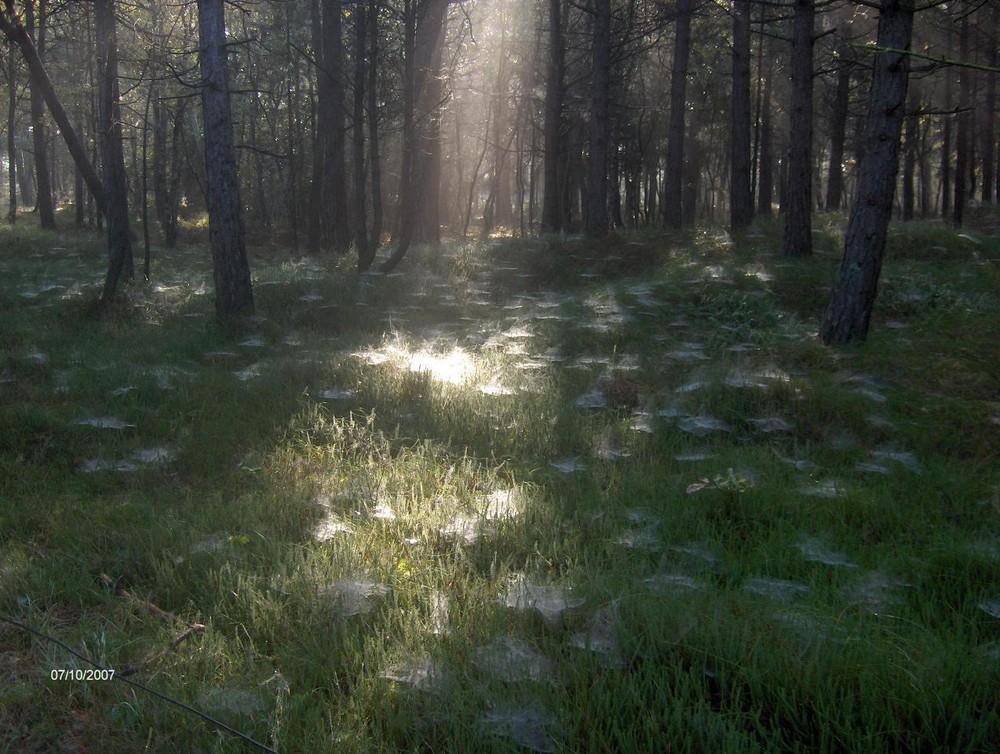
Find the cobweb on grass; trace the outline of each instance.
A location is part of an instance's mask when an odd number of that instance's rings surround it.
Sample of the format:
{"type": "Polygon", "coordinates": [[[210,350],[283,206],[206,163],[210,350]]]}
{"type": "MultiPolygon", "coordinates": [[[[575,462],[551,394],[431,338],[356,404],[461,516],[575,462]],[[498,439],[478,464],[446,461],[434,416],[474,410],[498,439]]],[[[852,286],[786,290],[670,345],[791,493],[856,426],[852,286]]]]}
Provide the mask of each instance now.
{"type": "Polygon", "coordinates": [[[483,729],[489,734],[509,738],[528,750],[542,754],[551,754],[557,751],[558,744],[553,734],[556,722],[553,716],[535,701],[528,705],[515,707],[510,706],[497,708],[484,714],[480,719],[483,729]]]}
{"type": "Polygon", "coordinates": [[[858,564],[849,559],[845,554],[830,549],[824,544],[817,540],[809,538],[794,546],[801,551],[806,561],[816,562],[835,567],[858,568],[858,564]]]}
{"type": "Polygon", "coordinates": [[[389,590],[386,586],[373,581],[366,577],[351,578],[339,580],[328,585],[320,591],[323,595],[334,600],[337,604],[340,612],[343,616],[348,617],[371,612],[381,599],[385,597],[389,590]]]}
{"type": "Polygon", "coordinates": [[[522,611],[534,610],[538,612],[549,627],[557,627],[560,623],[563,613],[580,606],[584,603],[583,599],[569,596],[568,591],[561,586],[532,584],[524,574],[515,574],[510,580],[506,590],[498,599],[506,607],[522,611]]]}
{"type": "Polygon", "coordinates": [[[524,681],[539,683],[553,683],[555,676],[555,665],[550,659],[536,649],[520,639],[512,637],[502,637],[487,645],[479,647],[473,652],[473,661],[478,667],[492,676],[506,683],[516,683],[524,681]]]}
{"type": "Polygon", "coordinates": [[[431,658],[426,656],[410,661],[400,662],[389,667],[381,673],[380,677],[389,680],[423,691],[432,691],[439,685],[442,673],[437,663],[431,658]]]}
{"type": "Polygon", "coordinates": [[[570,638],[570,645],[594,653],[606,667],[622,667],[626,665],[626,661],[622,653],[618,627],[617,614],[613,604],[594,612],[584,630],[573,634],[570,638]]]}

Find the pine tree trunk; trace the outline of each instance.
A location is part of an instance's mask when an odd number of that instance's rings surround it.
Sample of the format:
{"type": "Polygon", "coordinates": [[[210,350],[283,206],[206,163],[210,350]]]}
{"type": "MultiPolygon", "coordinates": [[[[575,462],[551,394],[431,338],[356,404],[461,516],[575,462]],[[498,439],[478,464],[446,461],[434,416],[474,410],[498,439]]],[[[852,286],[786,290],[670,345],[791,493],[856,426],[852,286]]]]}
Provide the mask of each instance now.
{"type": "Polygon", "coordinates": [[[234,149],[226,53],[224,0],[198,0],[199,34],[199,60],[203,109],[207,207],[209,216],[209,236],[212,255],[217,317],[223,322],[253,313],[253,300],[249,266],[246,254],[244,232],[234,149]]]}
{"type": "Polygon", "coordinates": [[[731,176],[730,199],[730,229],[735,232],[742,230],[749,226],[753,218],[753,203],[751,183],[751,128],[750,73],[751,37],[750,20],[750,0],[736,0],[733,18],[733,43],[731,109],[731,176]]]}
{"type": "Polygon", "coordinates": [[[365,142],[364,129],[365,79],[367,71],[367,26],[368,14],[366,9],[360,9],[354,16],[355,28],[354,43],[354,86],[352,135],[353,139],[354,215],[354,236],[358,259],[358,270],[363,271],[369,268],[373,258],[369,253],[369,241],[367,232],[365,142]]]}
{"type": "Polygon", "coordinates": [[[556,233],[562,230],[562,216],[560,178],[560,168],[563,163],[561,153],[564,148],[562,119],[565,94],[564,74],[565,68],[561,15],[562,0],[548,0],[549,43],[544,102],[545,113],[544,134],[544,161],[542,221],[541,230],[545,233],[556,233]]]}
{"type": "Polygon", "coordinates": [[[849,106],[851,67],[846,58],[847,43],[842,41],[840,45],[841,53],[840,68],[837,75],[836,87],[830,121],[831,135],[828,178],[825,206],[828,211],[835,211],[841,208],[844,190],[843,162],[849,106]]]}
{"type": "Polygon", "coordinates": [[[914,0],[884,0],[880,12],[877,44],[881,48],[895,51],[874,53],[874,70],[866,132],[867,149],[861,167],[857,197],[851,215],[845,237],[845,247],[836,285],[832,293],[819,334],[824,343],[840,345],[866,338],[878,284],[895,187],[908,79],[909,56],[903,52],[910,49],[914,11],[914,0]]]}
{"type": "Polygon", "coordinates": [[[690,54],[691,26],[693,11],[693,0],[678,0],[676,8],[676,24],[673,62],[671,75],[670,106],[666,161],[661,196],[661,214],[666,225],[679,230],[683,225],[684,148],[687,74],[690,54]]]}
{"type": "Polygon", "coordinates": [[[323,0],[322,27],[322,54],[323,66],[318,75],[321,83],[319,109],[326,114],[324,145],[322,207],[326,235],[333,250],[339,253],[347,252],[351,242],[347,196],[345,108],[345,90],[343,76],[342,0],[323,0]]]}
{"type": "MultiPolygon", "coordinates": [[[[958,90],[959,96],[959,108],[957,128],[953,213],[952,220],[955,227],[962,227],[968,186],[967,175],[972,162],[970,158],[971,134],[971,123],[970,70],[961,67],[958,72],[959,78],[958,90]]],[[[966,62],[969,58],[969,27],[968,16],[966,13],[960,23],[959,59],[966,62]]]]}
{"type": "Polygon", "coordinates": [[[368,115],[369,133],[369,145],[371,176],[372,223],[369,245],[369,253],[373,258],[381,242],[383,210],[380,145],[378,126],[379,122],[378,107],[378,72],[379,38],[378,34],[379,2],[371,2],[369,9],[370,42],[369,57],[368,115]]]}
{"type": "Polygon", "coordinates": [[[128,209],[128,184],[125,169],[122,139],[114,0],[95,0],[95,25],[97,46],[98,96],[98,135],[102,157],[108,260],[108,266],[101,301],[104,307],[114,300],[120,282],[130,282],[134,278],[133,255],[128,209]]]}
{"type": "Polygon", "coordinates": [[[17,217],[17,195],[18,189],[16,169],[17,163],[17,156],[15,136],[17,95],[15,72],[15,46],[13,42],[8,40],[7,63],[8,107],[6,132],[7,140],[8,182],[9,195],[8,214],[8,224],[15,225],[17,217]]]}
{"type": "MultiPolygon", "coordinates": [[[[982,136],[982,199],[984,204],[992,204],[994,200],[994,193],[996,178],[996,128],[995,121],[997,116],[996,93],[997,73],[986,73],[986,93],[984,107],[984,124],[982,136]]],[[[994,42],[991,46],[988,60],[990,67],[997,68],[1000,64],[1000,45],[997,41],[997,35],[1000,31],[1000,4],[995,4],[992,9],[991,24],[994,42]]]]}
{"type": "Polygon", "coordinates": [[[917,137],[920,102],[918,97],[914,93],[908,106],[905,119],[904,158],[902,182],[902,218],[904,222],[913,220],[915,208],[915,187],[914,182],[917,157],[917,137]]]}
{"type": "Polygon", "coordinates": [[[772,113],[771,103],[772,89],[770,65],[764,82],[760,132],[760,149],[758,195],[758,213],[769,218],[772,214],[772,208],[774,196],[774,169],[772,113]]]}
{"type": "MultiPolygon", "coordinates": [[[[36,195],[35,208],[39,215],[40,227],[44,229],[56,229],[51,181],[51,171],[48,142],[48,127],[44,99],[39,86],[33,81],[29,79],[30,110],[36,183],[36,195]]],[[[47,0],[39,0],[36,17],[35,10],[35,0],[28,0],[24,4],[27,33],[35,35],[35,46],[40,61],[44,65],[46,44],[47,14],[47,0]]]]}
{"type": "Polygon", "coordinates": [[[608,231],[607,195],[608,191],[608,157],[610,129],[610,69],[611,47],[611,17],[610,0],[595,0],[594,23],[592,45],[592,98],[588,162],[587,205],[585,231],[590,238],[602,238],[608,231]]]}
{"type": "Polygon", "coordinates": [[[791,84],[792,88],[789,124],[788,181],[784,202],[785,218],[783,253],[787,256],[801,257],[810,255],[812,251],[811,223],[812,194],[813,68],[813,40],[815,8],[812,0],[795,0],[793,42],[791,66],[791,84]]]}

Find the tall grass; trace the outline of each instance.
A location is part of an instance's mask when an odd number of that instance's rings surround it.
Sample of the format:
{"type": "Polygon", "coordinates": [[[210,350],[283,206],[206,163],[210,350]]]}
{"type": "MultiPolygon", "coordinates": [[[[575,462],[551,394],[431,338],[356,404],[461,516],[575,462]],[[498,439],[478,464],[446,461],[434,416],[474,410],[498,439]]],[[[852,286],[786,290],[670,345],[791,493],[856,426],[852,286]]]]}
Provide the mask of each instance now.
{"type": "MultiPolygon", "coordinates": [[[[836,264],[834,226],[815,260],[781,259],[777,230],[765,228],[734,241],[713,232],[669,239],[624,235],[606,243],[504,240],[415,250],[401,276],[355,276],[347,260],[259,258],[254,270],[259,319],[237,334],[214,327],[205,256],[198,248],[156,252],[152,286],[134,285],[108,318],[87,315],[99,291],[101,251],[85,239],[0,229],[0,612],[68,644],[106,667],[143,666],[134,678],[282,751],[995,751],[1000,748],[1000,511],[997,239],[983,234],[970,241],[940,227],[912,225],[894,232],[872,337],[864,348],[830,351],[813,338],[836,264]],[[206,627],[168,649],[194,623],[206,627]]],[[[120,683],[52,682],[50,670],[85,666],[55,645],[0,620],[0,740],[6,750],[239,751],[246,745],[188,713],[120,683]]]]}

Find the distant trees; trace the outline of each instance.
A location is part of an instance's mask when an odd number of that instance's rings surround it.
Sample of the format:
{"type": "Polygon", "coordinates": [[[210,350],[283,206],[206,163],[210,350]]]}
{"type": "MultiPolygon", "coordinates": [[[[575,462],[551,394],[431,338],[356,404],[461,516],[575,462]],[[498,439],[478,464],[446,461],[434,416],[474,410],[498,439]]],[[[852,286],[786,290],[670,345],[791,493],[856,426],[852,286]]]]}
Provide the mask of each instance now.
{"type": "MultiPolygon", "coordinates": [[[[444,234],[585,233],[596,238],[619,226],[685,229],[703,221],[741,230],[780,207],[785,254],[807,257],[812,247],[812,216],[819,208],[836,212],[856,197],[868,148],[863,97],[875,76],[862,42],[874,33],[883,0],[735,0],[722,4],[687,0],[477,0],[391,0],[240,3],[220,41],[231,59],[228,106],[221,103],[223,60],[214,61],[202,92],[194,41],[201,13],[214,4],[115,3],[121,116],[102,111],[104,76],[96,51],[106,40],[90,32],[104,3],[0,2],[0,28],[9,44],[2,64],[8,94],[0,197],[12,222],[19,207],[36,206],[39,224],[50,226],[56,209],[75,202],[77,223],[104,221],[118,192],[134,210],[124,220],[170,247],[207,215],[232,243],[218,260],[223,314],[251,309],[245,244],[262,242],[317,254],[355,250],[358,270],[394,268],[413,243],[436,243],[444,234]],[[218,113],[231,115],[229,148],[218,140],[218,113]]],[[[978,205],[996,201],[1000,181],[995,72],[1000,15],[995,2],[922,3],[912,33],[923,57],[918,85],[905,105],[903,161],[897,210],[902,218],[936,215],[962,223],[978,205]]]]}

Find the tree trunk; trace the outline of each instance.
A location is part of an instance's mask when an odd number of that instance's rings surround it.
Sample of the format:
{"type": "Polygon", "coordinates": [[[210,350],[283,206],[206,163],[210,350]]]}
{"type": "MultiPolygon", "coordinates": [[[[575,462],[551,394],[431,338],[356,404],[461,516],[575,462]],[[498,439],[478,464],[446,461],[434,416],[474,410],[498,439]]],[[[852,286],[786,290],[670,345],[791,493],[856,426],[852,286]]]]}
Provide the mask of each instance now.
{"type": "MultiPolygon", "coordinates": [[[[959,99],[958,126],[956,144],[956,153],[953,214],[952,220],[955,227],[961,227],[963,223],[968,183],[967,175],[970,167],[971,123],[970,70],[964,67],[959,69],[959,80],[958,89],[959,99]]],[[[960,23],[959,60],[969,61],[969,29],[968,14],[965,13],[960,23]]]]}
{"type": "Polygon", "coordinates": [[[909,56],[904,52],[910,49],[915,0],[884,0],[880,10],[877,46],[893,51],[876,53],[866,134],[867,147],[861,167],[857,196],[845,236],[845,247],[837,282],[830,299],[819,333],[823,343],[841,345],[866,338],[877,289],[894,195],[908,79],[909,56]]]}
{"type": "Polygon", "coordinates": [[[773,144],[772,109],[772,72],[769,64],[764,83],[760,132],[760,149],[758,195],[758,213],[769,218],[772,214],[772,208],[774,196],[774,167],[773,144]]]}
{"type": "Polygon", "coordinates": [[[433,155],[426,152],[428,144],[426,133],[435,111],[441,103],[429,99],[428,92],[433,90],[428,79],[435,68],[435,60],[440,60],[439,53],[443,40],[449,0],[426,0],[421,7],[420,19],[415,28],[412,59],[413,72],[412,81],[408,87],[413,104],[412,147],[408,176],[401,187],[400,220],[396,248],[380,268],[384,272],[391,271],[404,257],[414,237],[416,226],[423,204],[423,195],[420,190],[427,178],[430,159],[433,155]]]}
{"type": "Polygon", "coordinates": [[[562,0],[548,0],[549,43],[544,102],[545,113],[544,136],[544,162],[542,223],[541,230],[545,233],[556,233],[562,230],[563,211],[561,205],[562,191],[560,187],[560,168],[563,163],[562,152],[564,148],[562,119],[565,94],[565,52],[562,32],[561,11],[562,0]]]}
{"type": "Polygon", "coordinates": [[[753,218],[753,203],[751,183],[751,123],[750,78],[751,35],[750,22],[750,0],[736,0],[733,18],[733,42],[731,108],[731,150],[730,227],[733,232],[738,232],[749,226],[753,218]]]}
{"type": "Polygon", "coordinates": [[[914,91],[907,109],[905,119],[904,160],[902,182],[902,218],[904,222],[913,220],[915,208],[915,187],[914,183],[917,155],[917,137],[920,106],[919,98],[914,91]]]}
{"type": "Polygon", "coordinates": [[[97,51],[98,99],[98,136],[101,150],[104,187],[108,265],[101,301],[103,306],[107,306],[114,300],[120,282],[129,282],[134,278],[133,255],[128,209],[128,182],[125,169],[122,139],[114,0],[94,0],[97,51]]]}
{"type": "Polygon", "coordinates": [[[378,129],[379,121],[378,94],[378,56],[380,51],[378,29],[379,12],[380,2],[370,2],[369,7],[370,42],[369,57],[368,116],[369,134],[369,145],[371,176],[372,224],[369,245],[369,253],[373,260],[381,241],[383,209],[380,146],[378,129]]]}
{"type": "Polygon", "coordinates": [[[212,255],[217,317],[223,322],[253,313],[253,300],[249,266],[246,254],[244,232],[234,149],[228,78],[223,0],[198,0],[199,34],[199,59],[204,126],[206,185],[206,197],[209,219],[209,236],[212,255]]]}
{"type": "Polygon", "coordinates": [[[363,271],[369,268],[374,257],[369,252],[369,240],[367,232],[364,118],[367,41],[367,26],[368,14],[367,9],[360,9],[354,15],[355,29],[354,42],[354,73],[353,123],[352,132],[353,139],[354,215],[354,235],[358,259],[358,271],[363,271]]]}
{"type": "Polygon", "coordinates": [[[783,249],[784,255],[798,257],[811,255],[812,249],[811,225],[812,195],[813,65],[813,40],[815,10],[813,0],[795,0],[791,82],[792,89],[789,127],[788,175],[787,179],[783,249]]]}
{"type": "Polygon", "coordinates": [[[588,161],[587,204],[585,231],[589,238],[602,238],[608,231],[607,197],[608,191],[608,159],[610,120],[610,69],[611,47],[611,17],[610,0],[595,0],[594,20],[592,46],[592,98],[588,161]]]}
{"type": "Polygon", "coordinates": [[[177,245],[179,226],[178,222],[180,178],[181,132],[183,127],[184,107],[187,100],[179,100],[178,111],[173,114],[172,129],[170,122],[171,113],[169,108],[157,97],[153,102],[153,195],[157,220],[166,247],[173,248],[177,245]],[[170,136],[170,146],[168,149],[168,136],[170,136]]]}
{"type": "Polygon", "coordinates": [[[323,0],[322,29],[322,69],[319,73],[320,113],[326,113],[325,126],[323,130],[324,142],[322,212],[327,230],[326,235],[333,250],[339,253],[346,252],[351,243],[347,195],[346,160],[345,97],[343,70],[342,0],[323,0]]]}
{"type": "Polygon", "coordinates": [[[679,230],[683,224],[683,217],[684,149],[687,73],[690,55],[691,23],[693,12],[693,0],[678,0],[676,10],[676,24],[673,63],[671,75],[670,106],[665,170],[661,192],[661,214],[666,225],[679,230]]]}
{"type": "MultiPolygon", "coordinates": [[[[994,200],[994,193],[996,177],[996,135],[995,120],[997,116],[996,99],[997,73],[986,73],[986,92],[984,106],[981,159],[982,173],[982,199],[984,204],[992,204],[994,200]]],[[[1000,31],[1000,5],[994,4],[992,11],[991,24],[993,39],[988,60],[989,65],[995,69],[1000,65],[1000,42],[997,42],[997,35],[1000,31]]]]}
{"type": "Polygon", "coordinates": [[[16,169],[17,161],[17,156],[15,136],[17,96],[15,69],[15,44],[8,39],[7,64],[8,107],[7,120],[7,150],[9,201],[8,210],[8,224],[15,225],[17,217],[17,194],[18,190],[16,169]]]}
{"type": "MultiPolygon", "coordinates": [[[[31,79],[29,83],[30,99],[30,110],[36,181],[36,195],[35,208],[39,215],[40,227],[44,229],[56,229],[51,181],[51,171],[48,141],[48,127],[45,110],[45,102],[39,87],[31,79]]],[[[47,0],[39,0],[36,17],[35,8],[35,0],[28,0],[24,4],[27,33],[35,36],[35,46],[40,60],[44,65],[46,42],[47,18],[47,0]]]]}
{"type": "Polygon", "coordinates": [[[828,211],[838,211],[841,207],[844,190],[843,162],[849,106],[851,71],[851,63],[847,60],[848,42],[842,35],[838,40],[838,48],[840,52],[835,92],[832,107],[830,121],[831,136],[828,178],[825,207],[828,211]]]}

